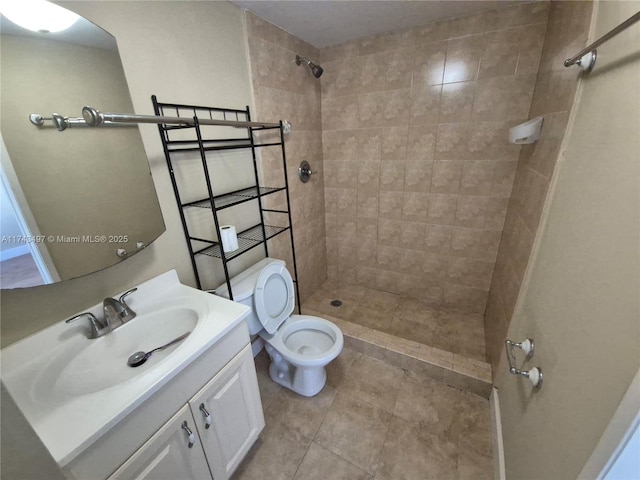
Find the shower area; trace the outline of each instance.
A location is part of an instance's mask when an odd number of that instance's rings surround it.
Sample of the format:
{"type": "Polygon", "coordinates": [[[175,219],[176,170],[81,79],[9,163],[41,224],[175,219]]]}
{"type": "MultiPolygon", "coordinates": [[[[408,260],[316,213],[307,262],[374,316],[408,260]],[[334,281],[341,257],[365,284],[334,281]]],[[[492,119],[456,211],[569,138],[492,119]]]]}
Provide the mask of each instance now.
{"type": "MultiPolygon", "coordinates": [[[[461,372],[490,384],[492,364],[496,365],[525,271],[570,110],[578,72],[563,67],[562,60],[585,45],[591,12],[590,2],[537,2],[503,6],[497,9],[318,49],[249,12],[245,15],[257,118],[285,118],[294,125],[286,143],[302,311],[334,320],[346,335],[384,348],[382,355],[398,352],[422,359],[442,369],[461,372]],[[508,143],[508,129],[534,116],[544,116],[543,136],[537,144],[521,146],[508,143]],[[313,172],[309,183],[298,182],[298,163],[307,160],[313,172]]],[[[261,173],[267,182],[270,175],[280,175],[266,158],[261,173]]],[[[286,248],[271,244],[270,255],[287,260],[286,248]]]]}

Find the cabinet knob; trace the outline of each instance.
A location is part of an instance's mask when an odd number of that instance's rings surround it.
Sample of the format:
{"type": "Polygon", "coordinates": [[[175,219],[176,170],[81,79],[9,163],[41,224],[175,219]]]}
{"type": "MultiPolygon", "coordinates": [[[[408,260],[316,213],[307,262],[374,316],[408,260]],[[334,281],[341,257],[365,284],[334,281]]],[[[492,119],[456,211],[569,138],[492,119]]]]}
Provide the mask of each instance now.
{"type": "Polygon", "coordinates": [[[183,421],[181,428],[187,433],[188,437],[188,448],[192,448],[195,442],[195,436],[194,434],[188,426],[187,422],[183,421]]]}
{"type": "Polygon", "coordinates": [[[203,414],[205,417],[205,429],[209,429],[211,425],[212,421],[212,417],[206,409],[204,403],[200,403],[199,409],[203,414]]]}

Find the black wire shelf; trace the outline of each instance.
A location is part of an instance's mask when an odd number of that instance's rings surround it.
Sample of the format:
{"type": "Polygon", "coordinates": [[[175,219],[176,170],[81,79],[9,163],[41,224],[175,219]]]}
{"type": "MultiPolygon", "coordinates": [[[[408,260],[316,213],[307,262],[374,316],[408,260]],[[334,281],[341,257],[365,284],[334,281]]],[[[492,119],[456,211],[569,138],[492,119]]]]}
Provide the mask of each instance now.
{"type": "MultiPolygon", "coordinates": [[[[219,210],[233,206],[265,196],[285,190],[285,187],[252,187],[244,189],[213,197],[214,207],[219,210]]],[[[199,200],[181,205],[184,207],[211,208],[211,202],[209,198],[199,200]]]]}
{"type": "MultiPolygon", "coordinates": [[[[237,150],[252,148],[256,148],[276,146],[280,146],[284,145],[280,142],[257,144],[246,143],[246,140],[244,140],[245,143],[230,144],[226,145],[203,146],[202,151],[214,151],[237,150]]],[[[184,147],[177,147],[171,148],[167,147],[168,152],[172,153],[179,152],[200,152],[200,146],[190,147],[183,143],[184,147]]],[[[210,141],[206,140],[203,140],[203,144],[210,141]]],[[[196,141],[188,143],[197,144],[196,141]]]]}
{"type": "MultiPolygon", "coordinates": [[[[249,106],[243,110],[159,102],[156,97],[152,96],[154,112],[158,116],[185,119],[184,123],[158,124],[159,132],[183,228],[197,287],[202,289],[201,269],[219,268],[209,262],[197,262],[196,257],[202,259],[203,255],[221,260],[221,265],[231,298],[233,299],[228,262],[257,247],[264,250],[264,256],[269,257],[269,240],[284,232],[290,237],[291,254],[293,262],[293,278],[296,285],[296,298],[300,314],[300,300],[297,286],[298,276],[292,221],[286,158],[283,122],[252,122],[249,106]],[[252,201],[248,206],[259,214],[259,223],[237,234],[239,248],[232,252],[223,252],[221,242],[190,235],[187,214],[197,212],[193,208],[207,209],[211,214],[210,231],[216,231],[220,239],[221,226],[218,212],[222,209],[252,201]],[[245,188],[219,195],[214,194],[214,184],[219,180],[210,170],[211,151],[242,151],[241,160],[252,158],[254,182],[245,183],[245,188]],[[202,178],[206,184],[206,197],[192,200],[182,200],[178,180],[174,168],[179,169],[184,159],[193,160],[197,157],[202,161],[202,178]],[[283,182],[274,182],[285,187],[264,187],[260,185],[258,150],[264,147],[273,147],[272,153],[279,153],[282,160],[283,182]],[[281,202],[274,208],[263,204],[262,196],[284,191],[286,209],[281,202]],[[280,225],[265,225],[266,215],[276,214],[272,222],[280,225]],[[288,220],[277,216],[286,215],[288,220]],[[231,132],[227,127],[237,128],[231,132]]],[[[206,221],[207,214],[198,216],[199,220],[206,221]]]]}
{"type": "MultiPolygon", "coordinates": [[[[260,245],[283,232],[287,231],[290,227],[275,226],[269,225],[264,225],[264,234],[263,236],[262,225],[259,224],[237,234],[239,248],[232,252],[225,252],[225,258],[227,261],[236,257],[260,245]]],[[[221,244],[217,242],[211,242],[213,245],[193,253],[205,255],[216,258],[222,258],[221,251],[221,244]]],[[[192,240],[203,241],[202,239],[191,238],[192,240]]]]}

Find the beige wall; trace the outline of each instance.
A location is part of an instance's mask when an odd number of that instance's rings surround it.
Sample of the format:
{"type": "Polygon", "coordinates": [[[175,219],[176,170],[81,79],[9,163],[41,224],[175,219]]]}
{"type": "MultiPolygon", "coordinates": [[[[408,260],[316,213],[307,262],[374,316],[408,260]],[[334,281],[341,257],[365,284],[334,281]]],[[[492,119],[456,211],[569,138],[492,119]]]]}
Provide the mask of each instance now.
{"type": "Polygon", "coordinates": [[[507,142],[507,128],[526,119],[529,111],[547,19],[548,3],[542,2],[509,7],[433,24],[403,32],[369,38],[322,50],[322,115],[328,262],[329,278],[410,296],[438,305],[447,305],[479,313],[484,311],[520,148],[507,142]]]}
{"type": "MultiPolygon", "coordinates": [[[[226,2],[87,2],[66,2],[61,4],[101,26],[116,37],[135,112],[139,114],[153,114],[150,96],[155,93],[160,100],[235,108],[251,104],[251,90],[247,59],[242,10],[226,2]]],[[[103,271],[64,283],[28,289],[2,292],[2,346],[6,345],[99,302],[105,297],[124,290],[167,270],[175,268],[182,282],[193,285],[194,278],[157,128],[153,125],[142,125],[140,129],[167,230],[158,240],[140,253],[122,263],[103,271]]]]}
{"type": "MultiPolygon", "coordinates": [[[[286,119],[292,123],[293,129],[286,139],[287,170],[290,188],[291,211],[295,237],[295,245],[301,300],[305,299],[314,292],[326,278],[326,251],[324,205],[324,193],[321,120],[320,109],[320,80],[316,79],[305,65],[298,66],[294,63],[296,54],[318,61],[319,54],[317,49],[250,12],[246,12],[248,41],[252,80],[256,107],[255,118],[274,119],[286,119]],[[307,160],[315,173],[309,183],[302,184],[298,178],[298,168],[301,160],[307,160]]],[[[283,186],[283,171],[279,148],[270,148],[268,152],[261,148],[262,179],[267,186],[283,186]]],[[[284,234],[270,242],[270,256],[285,259],[292,272],[290,241],[284,234]]],[[[283,193],[274,198],[270,197],[265,198],[266,204],[271,207],[286,206],[283,193]]],[[[282,215],[272,215],[274,221],[282,220],[282,215]]]]}
{"type": "Polygon", "coordinates": [[[542,210],[563,138],[575,92],[579,73],[578,69],[568,69],[563,66],[563,61],[585,46],[587,37],[593,2],[571,1],[552,1],[550,6],[548,27],[529,117],[544,116],[544,123],[540,140],[534,144],[523,146],[518,161],[518,167],[510,200],[485,315],[485,340],[488,359],[496,368],[508,326],[512,317],[538,227],[542,210]]]}
{"type": "MultiPolygon", "coordinates": [[[[542,367],[545,377],[541,391],[532,394],[529,383],[507,373],[506,361],[503,354],[497,374],[504,439],[507,479],[576,479],[609,423],[640,367],[640,142],[640,55],[640,29],[634,25],[598,48],[598,60],[594,70],[579,81],[578,92],[542,215],[541,226],[508,334],[511,339],[535,338],[536,354],[526,365],[542,367]]],[[[584,45],[598,38],[640,10],[639,1],[602,1],[594,4],[595,25],[584,45]]],[[[636,398],[634,409],[638,412],[637,391],[630,395],[636,398]]]]}
{"type": "Polygon", "coordinates": [[[37,128],[27,120],[31,112],[49,116],[54,112],[73,117],[81,116],[82,106],[89,105],[119,111],[132,111],[132,105],[118,52],[17,35],[3,35],[1,43],[2,55],[1,107],[2,133],[13,168],[38,227],[38,234],[48,236],[127,236],[129,241],[93,243],[88,242],[68,243],[61,241],[46,242],[45,246],[61,279],[68,280],[121,262],[115,251],[118,247],[134,252],[138,241],[149,245],[165,229],[144,150],[137,126],[112,129],[69,129],[61,134],[48,121],[46,127],[37,128]]]}
{"type": "Polygon", "coordinates": [[[2,407],[2,433],[0,437],[2,456],[0,464],[0,476],[5,479],[34,480],[64,480],[64,476],[58,468],[54,459],[40,440],[37,435],[2,384],[0,388],[2,407]]]}

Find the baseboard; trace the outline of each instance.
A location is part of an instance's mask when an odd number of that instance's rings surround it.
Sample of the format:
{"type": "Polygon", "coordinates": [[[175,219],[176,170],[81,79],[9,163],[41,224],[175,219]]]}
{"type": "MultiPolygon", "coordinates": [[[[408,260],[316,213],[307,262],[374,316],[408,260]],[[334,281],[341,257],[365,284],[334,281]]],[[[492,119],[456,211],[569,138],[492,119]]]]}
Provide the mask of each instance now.
{"type": "Polygon", "coordinates": [[[494,480],[506,480],[506,476],[504,456],[504,445],[503,441],[501,419],[498,389],[493,386],[490,397],[492,432],[493,451],[494,471],[494,480]]]}

